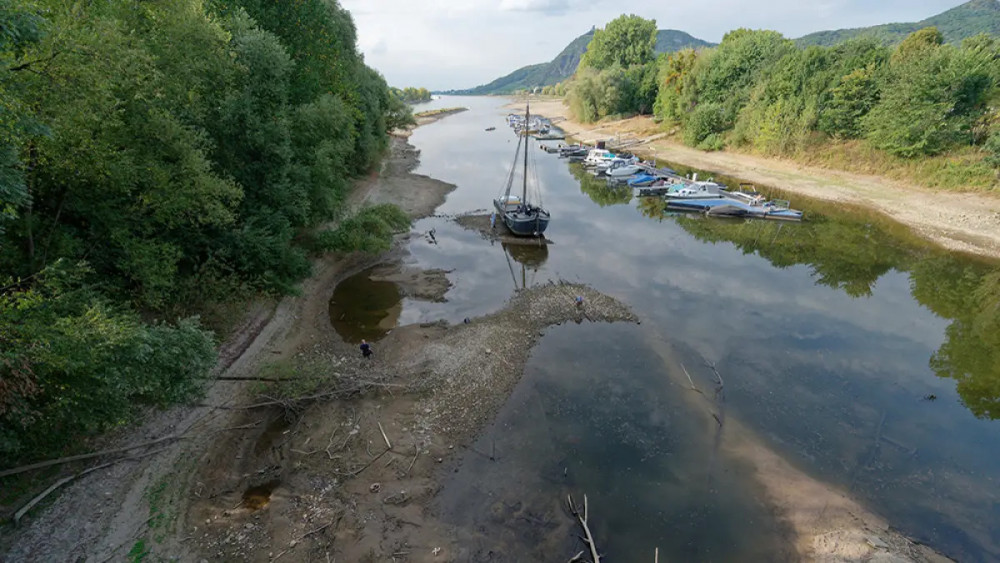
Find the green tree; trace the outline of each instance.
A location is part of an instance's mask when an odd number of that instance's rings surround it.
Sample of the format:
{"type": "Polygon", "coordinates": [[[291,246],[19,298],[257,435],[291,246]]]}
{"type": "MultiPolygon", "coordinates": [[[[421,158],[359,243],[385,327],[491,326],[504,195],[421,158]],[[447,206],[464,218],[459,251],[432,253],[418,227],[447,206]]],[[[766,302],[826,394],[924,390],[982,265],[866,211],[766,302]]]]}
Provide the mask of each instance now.
{"type": "Polygon", "coordinates": [[[196,395],[215,359],[214,338],[199,328],[195,319],[183,320],[174,325],[142,323],[137,315],[115,306],[81,283],[88,271],[82,263],[73,265],[59,261],[39,273],[32,288],[0,293],[0,457],[3,467],[68,444],[78,435],[101,431],[124,423],[144,406],[161,406],[196,395]]]}
{"type": "Polygon", "coordinates": [[[879,97],[879,83],[877,73],[878,68],[873,63],[863,68],[854,70],[840,79],[839,83],[830,90],[830,100],[820,119],[819,129],[834,137],[843,138],[856,138],[862,135],[861,121],[877,104],[879,97]]]}
{"type": "Polygon", "coordinates": [[[866,136],[876,147],[902,157],[912,157],[937,154],[956,144],[971,142],[973,122],[979,119],[996,84],[994,57],[987,51],[940,45],[940,34],[932,28],[916,32],[900,45],[893,55],[883,81],[880,102],[863,120],[866,136]]]}
{"type": "Polygon", "coordinates": [[[580,63],[580,67],[589,67],[599,70],[606,69],[616,65],[625,68],[635,65],[645,65],[653,60],[657,32],[655,20],[648,20],[635,15],[623,15],[622,15],[607,24],[606,28],[596,30],[580,63]]]}
{"type": "Polygon", "coordinates": [[[662,121],[669,124],[678,123],[683,119],[689,109],[684,102],[692,98],[686,90],[693,87],[691,76],[698,54],[694,49],[685,49],[674,53],[661,55],[657,61],[658,69],[658,87],[654,110],[654,114],[662,121]]]}
{"type": "Polygon", "coordinates": [[[42,38],[43,19],[36,13],[7,4],[0,5],[0,72],[5,76],[0,81],[0,236],[2,236],[7,223],[17,218],[19,209],[28,203],[29,197],[19,154],[26,134],[38,125],[32,118],[20,83],[9,78],[19,73],[30,72],[33,64],[23,59],[24,51],[42,38]]]}
{"type": "Polygon", "coordinates": [[[712,146],[721,146],[723,133],[734,126],[740,112],[750,100],[754,87],[766,77],[773,66],[787,54],[795,50],[794,45],[776,32],[739,29],[726,34],[719,46],[697,57],[689,74],[691,83],[682,89],[684,96],[677,102],[678,106],[691,108],[685,115],[684,126],[694,130],[685,134],[686,142],[693,145],[703,145],[707,139],[712,146]],[[707,104],[709,108],[698,110],[701,104],[707,104]]]}

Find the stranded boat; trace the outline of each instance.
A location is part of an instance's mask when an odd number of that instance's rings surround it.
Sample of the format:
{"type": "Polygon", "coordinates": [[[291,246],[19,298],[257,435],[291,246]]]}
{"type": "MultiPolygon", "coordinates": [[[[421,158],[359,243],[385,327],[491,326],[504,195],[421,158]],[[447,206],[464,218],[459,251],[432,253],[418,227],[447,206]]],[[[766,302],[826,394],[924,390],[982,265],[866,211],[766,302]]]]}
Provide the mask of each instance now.
{"type": "MultiPolygon", "coordinates": [[[[512,233],[519,236],[541,236],[547,227],[550,220],[550,213],[541,207],[540,202],[536,204],[529,200],[528,185],[528,149],[529,139],[527,135],[518,135],[518,142],[515,152],[515,158],[510,170],[503,195],[494,200],[494,206],[499,217],[512,233]],[[511,194],[518,162],[522,152],[521,147],[523,142],[523,164],[522,193],[520,197],[511,194]]],[[[526,107],[525,123],[530,123],[530,107],[526,107]]]]}

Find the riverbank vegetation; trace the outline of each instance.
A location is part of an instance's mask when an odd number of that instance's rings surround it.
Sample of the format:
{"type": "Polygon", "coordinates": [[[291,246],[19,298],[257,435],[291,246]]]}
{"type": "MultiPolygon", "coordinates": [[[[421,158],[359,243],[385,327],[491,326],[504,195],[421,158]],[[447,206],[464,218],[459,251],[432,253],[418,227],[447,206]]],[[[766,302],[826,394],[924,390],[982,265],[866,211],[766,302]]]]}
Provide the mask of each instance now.
{"type": "MultiPolygon", "coordinates": [[[[352,16],[331,0],[276,2],[262,0],[66,3],[53,0],[16,0],[0,7],[0,356],[0,465],[7,466],[64,448],[78,437],[123,424],[142,406],[170,404],[196,393],[214,362],[214,335],[189,316],[211,301],[290,291],[311,269],[302,235],[332,219],[343,219],[352,178],[370,171],[387,149],[387,132],[413,118],[378,73],[366,66],[356,49],[352,16]]],[[[342,222],[336,249],[382,248],[371,236],[387,237],[404,225],[395,212],[379,209],[342,222]]]]}
{"type": "Polygon", "coordinates": [[[450,107],[444,108],[430,110],[414,113],[413,116],[418,119],[423,118],[437,117],[460,112],[467,111],[468,108],[462,107],[450,107]]]}
{"type": "Polygon", "coordinates": [[[392,88],[390,89],[393,95],[405,103],[411,104],[432,101],[432,95],[430,91],[425,88],[406,87],[402,89],[396,88],[392,88]]]}
{"type": "Polygon", "coordinates": [[[791,157],[811,163],[871,173],[885,173],[931,186],[994,189],[1000,164],[1000,121],[993,102],[1000,97],[1000,42],[988,35],[973,36],[956,45],[948,44],[934,27],[915,31],[895,47],[888,47],[874,38],[857,38],[832,47],[811,46],[803,49],[776,32],[741,29],[728,33],[718,47],[665,54],[654,60],[655,21],[623,15],[597,32],[568,89],[567,101],[576,120],[589,123],[609,116],[652,114],[690,146],[706,150],[733,148],[770,156],[791,157]]]}

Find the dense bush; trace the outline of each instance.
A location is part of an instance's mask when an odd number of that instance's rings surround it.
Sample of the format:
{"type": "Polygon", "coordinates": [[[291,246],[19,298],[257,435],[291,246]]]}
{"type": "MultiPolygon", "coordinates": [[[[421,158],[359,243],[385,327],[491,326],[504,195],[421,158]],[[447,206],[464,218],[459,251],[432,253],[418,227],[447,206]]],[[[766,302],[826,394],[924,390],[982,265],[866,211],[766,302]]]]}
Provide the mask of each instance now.
{"type": "MultiPolygon", "coordinates": [[[[302,234],[342,214],[350,179],[368,172],[387,148],[387,131],[413,121],[408,109],[357,51],[354,22],[335,0],[176,0],[168,2],[13,0],[0,3],[0,196],[0,269],[3,273],[0,318],[0,453],[5,463],[55,447],[79,433],[99,430],[127,419],[136,405],[169,403],[188,396],[209,367],[212,338],[192,320],[178,320],[199,301],[238,291],[287,292],[310,271],[302,234]],[[165,318],[166,322],[147,324],[140,318],[165,318]]],[[[371,222],[347,222],[343,228],[372,229],[371,222]]]]}
{"type": "Polygon", "coordinates": [[[81,282],[88,272],[86,266],[58,261],[38,274],[31,287],[7,287],[0,299],[0,396],[0,456],[6,466],[29,455],[64,447],[80,434],[101,431],[126,422],[142,406],[162,406],[191,397],[198,391],[204,376],[215,360],[213,336],[199,328],[197,319],[184,319],[173,325],[143,323],[136,314],[117,306],[81,282]]]}
{"type": "Polygon", "coordinates": [[[745,146],[766,154],[795,154],[810,150],[825,139],[865,139],[870,145],[892,156],[907,158],[930,156],[989,139],[996,121],[987,103],[996,97],[1000,67],[1000,49],[994,39],[982,35],[968,39],[960,46],[946,45],[937,30],[929,28],[914,33],[893,50],[870,38],[852,40],[834,47],[796,48],[776,32],[739,30],[727,34],[718,47],[699,51],[683,51],[660,58],[655,114],[664,124],[681,126],[685,143],[710,150],[728,145],[745,146]]]}
{"type": "Polygon", "coordinates": [[[376,252],[388,250],[391,243],[392,236],[406,229],[410,224],[409,216],[395,205],[381,204],[362,209],[355,215],[343,221],[336,230],[320,232],[317,236],[316,246],[318,250],[349,252],[355,251],[376,252]]]}

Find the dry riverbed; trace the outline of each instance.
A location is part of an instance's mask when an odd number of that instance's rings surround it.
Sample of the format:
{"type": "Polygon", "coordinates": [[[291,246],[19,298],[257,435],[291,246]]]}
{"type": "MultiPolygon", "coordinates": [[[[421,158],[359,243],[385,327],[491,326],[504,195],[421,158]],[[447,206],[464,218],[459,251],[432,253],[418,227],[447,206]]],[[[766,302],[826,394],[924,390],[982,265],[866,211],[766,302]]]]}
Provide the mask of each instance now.
{"type": "MultiPolygon", "coordinates": [[[[598,140],[614,140],[630,143],[629,150],[643,155],[743,179],[754,183],[837,203],[848,203],[869,207],[911,228],[920,235],[948,249],[1000,258],[1000,198],[990,194],[933,191],[886,178],[802,165],[790,160],[768,158],[728,151],[706,152],[684,146],[670,140],[648,116],[584,125],[573,121],[561,99],[546,99],[532,102],[532,113],[548,117],[569,135],[582,142],[592,144],[598,140]]],[[[510,108],[523,108],[518,104],[510,104],[510,108]]]]}

